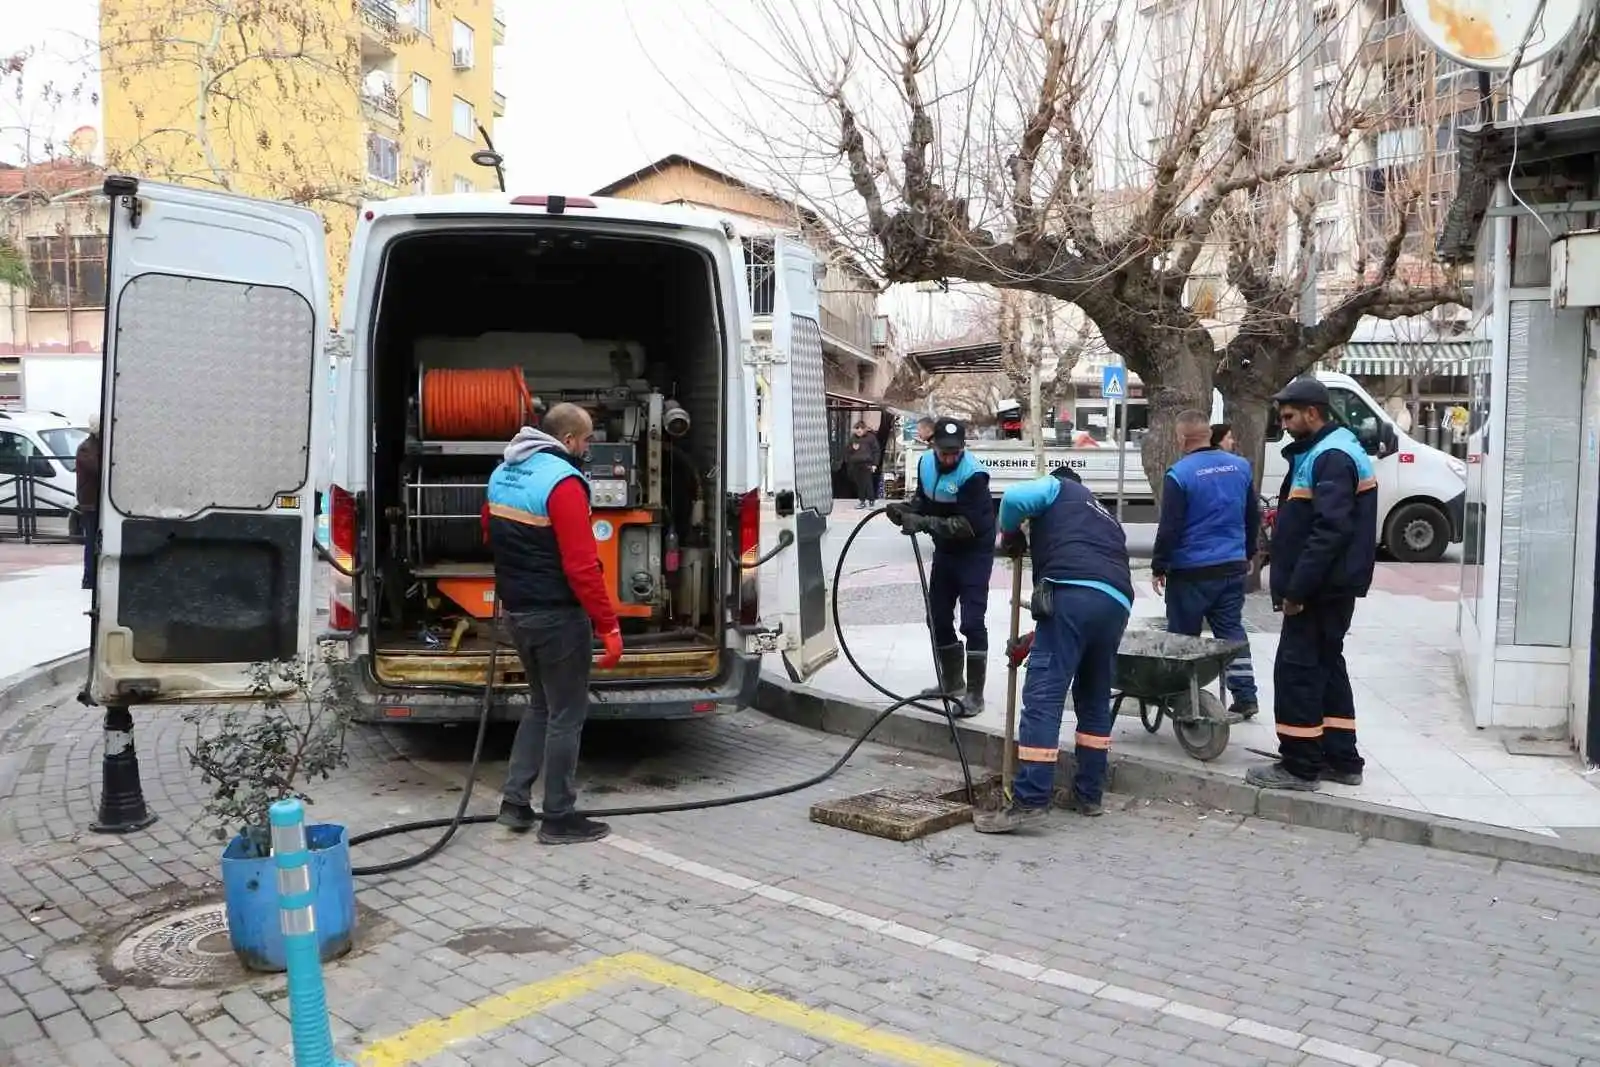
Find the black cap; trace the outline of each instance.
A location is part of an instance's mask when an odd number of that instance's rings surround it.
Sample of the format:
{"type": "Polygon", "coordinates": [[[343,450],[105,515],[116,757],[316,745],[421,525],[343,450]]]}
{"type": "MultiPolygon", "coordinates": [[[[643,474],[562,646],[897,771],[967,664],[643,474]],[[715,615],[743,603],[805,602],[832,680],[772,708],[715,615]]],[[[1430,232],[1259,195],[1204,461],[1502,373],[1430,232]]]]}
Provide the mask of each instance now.
{"type": "Polygon", "coordinates": [[[932,442],[935,450],[952,451],[963,449],[965,444],[965,428],[962,423],[954,419],[943,417],[935,420],[932,442]]]}
{"type": "Polygon", "coordinates": [[[1052,476],[1059,478],[1076,482],[1081,484],[1081,476],[1069,465],[1064,464],[1058,466],[1051,471],[1052,476]]]}
{"type": "Polygon", "coordinates": [[[1326,386],[1314,377],[1308,375],[1295,378],[1271,398],[1274,403],[1295,405],[1329,407],[1331,403],[1330,395],[1326,386]]]}

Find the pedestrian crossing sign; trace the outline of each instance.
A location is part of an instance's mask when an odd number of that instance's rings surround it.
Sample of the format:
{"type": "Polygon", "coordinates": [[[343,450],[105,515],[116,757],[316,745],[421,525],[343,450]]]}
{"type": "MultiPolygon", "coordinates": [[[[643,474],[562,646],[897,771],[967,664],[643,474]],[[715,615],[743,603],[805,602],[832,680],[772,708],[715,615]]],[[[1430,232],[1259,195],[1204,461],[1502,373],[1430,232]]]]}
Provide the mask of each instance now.
{"type": "Polygon", "coordinates": [[[1126,368],[1119,365],[1109,365],[1102,368],[1102,384],[1101,395],[1103,399],[1114,400],[1123,400],[1127,397],[1126,378],[1126,368]]]}

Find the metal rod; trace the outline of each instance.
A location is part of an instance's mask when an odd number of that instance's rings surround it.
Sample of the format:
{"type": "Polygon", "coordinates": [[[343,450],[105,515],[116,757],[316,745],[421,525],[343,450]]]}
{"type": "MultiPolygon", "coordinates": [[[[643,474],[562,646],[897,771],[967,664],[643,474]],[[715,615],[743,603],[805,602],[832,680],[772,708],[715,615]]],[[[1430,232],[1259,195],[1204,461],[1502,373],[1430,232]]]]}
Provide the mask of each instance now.
{"type": "Polygon", "coordinates": [[[1018,678],[1020,667],[1012,659],[1013,651],[1020,636],[1020,625],[1023,561],[1019,558],[1011,558],[1012,571],[1009,634],[1007,649],[1008,667],[1006,713],[1002,757],[1002,786],[1003,804],[1012,804],[1012,785],[1015,773],[1016,755],[1015,739],[1017,726],[1018,678]]]}
{"type": "MultiPolygon", "coordinates": [[[[1301,50],[1299,135],[1296,156],[1302,163],[1314,156],[1313,145],[1317,120],[1315,114],[1316,23],[1313,0],[1299,0],[1301,28],[1301,50]]],[[[1313,234],[1301,234],[1305,258],[1301,265],[1304,272],[1300,297],[1300,318],[1303,326],[1314,326],[1317,320],[1317,300],[1316,285],[1318,269],[1315,233],[1315,197],[1305,225],[1313,227],[1313,234]]],[[[1318,175],[1309,174],[1302,178],[1302,189],[1314,194],[1318,175]]]]}
{"type": "Polygon", "coordinates": [[[1126,394],[1126,363],[1118,358],[1124,368],[1123,378],[1124,398],[1114,402],[1114,416],[1116,420],[1117,436],[1117,475],[1115,505],[1115,514],[1119,524],[1124,520],[1127,429],[1128,413],[1126,394]]]}

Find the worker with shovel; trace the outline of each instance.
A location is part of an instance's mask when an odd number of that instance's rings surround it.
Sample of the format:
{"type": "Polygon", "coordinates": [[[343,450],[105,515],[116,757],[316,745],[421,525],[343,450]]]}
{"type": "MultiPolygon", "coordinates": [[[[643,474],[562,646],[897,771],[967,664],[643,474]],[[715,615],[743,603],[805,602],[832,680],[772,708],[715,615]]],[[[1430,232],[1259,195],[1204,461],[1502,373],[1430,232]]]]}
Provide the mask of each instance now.
{"type": "Polygon", "coordinates": [[[1076,771],[1069,805],[1081,815],[1100,816],[1112,727],[1111,695],[1118,647],[1131,613],[1134,594],[1124,530],[1065,465],[1048,476],[1006,489],[1000,509],[1001,551],[1019,561],[1029,548],[1021,527],[1026,520],[1031,535],[1034,590],[1030,607],[1037,629],[1010,651],[1014,663],[1026,655],[1028,668],[1017,738],[1017,774],[1010,794],[999,811],[979,813],[974,819],[974,829],[984,833],[1007,833],[1036,824],[1046,815],[1052,797],[1065,700],[1070,687],[1077,723],[1075,738],[1076,771]]]}
{"type": "Polygon", "coordinates": [[[928,533],[933,537],[934,550],[929,587],[929,609],[932,621],[942,693],[956,696],[962,702],[958,715],[969,718],[982,712],[987,670],[988,640],[986,614],[995,553],[994,512],[987,470],[965,450],[965,428],[959,421],[947,417],[936,419],[931,447],[919,460],[917,488],[911,502],[889,505],[885,513],[905,534],[928,533]],[[961,634],[966,638],[965,649],[957,636],[956,613],[959,604],[961,634]]]}

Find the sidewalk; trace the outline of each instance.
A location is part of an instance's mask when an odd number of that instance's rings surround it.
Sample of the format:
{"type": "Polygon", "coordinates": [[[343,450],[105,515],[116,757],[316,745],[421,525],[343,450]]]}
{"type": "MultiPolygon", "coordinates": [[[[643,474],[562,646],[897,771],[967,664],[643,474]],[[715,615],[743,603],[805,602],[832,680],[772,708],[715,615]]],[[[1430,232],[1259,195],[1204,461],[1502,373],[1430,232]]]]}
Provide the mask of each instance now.
{"type": "MultiPolygon", "coordinates": [[[[1327,792],[1394,807],[1554,836],[1600,841],[1600,774],[1586,773],[1575,757],[1511,755],[1498,734],[1471,726],[1456,666],[1456,564],[1411,565],[1380,563],[1373,593],[1360,603],[1346,649],[1356,698],[1360,743],[1367,765],[1362,787],[1323,786],[1327,792]]],[[[845,576],[839,593],[845,640],[861,666],[889,690],[908,695],[934,683],[932,655],[921,613],[914,563],[877,565],[845,576]]],[[[1251,597],[1246,613],[1263,713],[1254,721],[1233,726],[1228,749],[1207,767],[1240,777],[1262,759],[1247,748],[1275,751],[1272,673],[1280,623],[1263,593],[1251,597]]],[[[986,711],[970,722],[998,734],[1004,729],[1006,686],[1004,645],[1009,629],[1010,573],[1003,561],[996,566],[987,618],[990,636],[989,674],[985,690],[986,711]]],[[[1144,731],[1130,702],[1114,730],[1114,749],[1172,763],[1196,765],[1179,747],[1168,723],[1154,736],[1144,731]]],[[[813,689],[880,707],[890,702],[861,679],[842,656],[807,682],[813,689]]],[[[1135,569],[1134,626],[1163,627],[1164,605],[1151,588],[1148,570],[1135,569]]],[[[1070,745],[1073,728],[1070,710],[1063,723],[1063,745],[1070,745]]],[[[1032,620],[1023,612],[1022,632],[1032,629],[1032,620]]]]}
{"type": "Polygon", "coordinates": [[[84,613],[89,609],[90,593],[81,589],[82,549],[75,545],[29,545],[0,542],[0,632],[6,636],[0,643],[0,681],[42,664],[88,648],[89,623],[84,613]]]}

